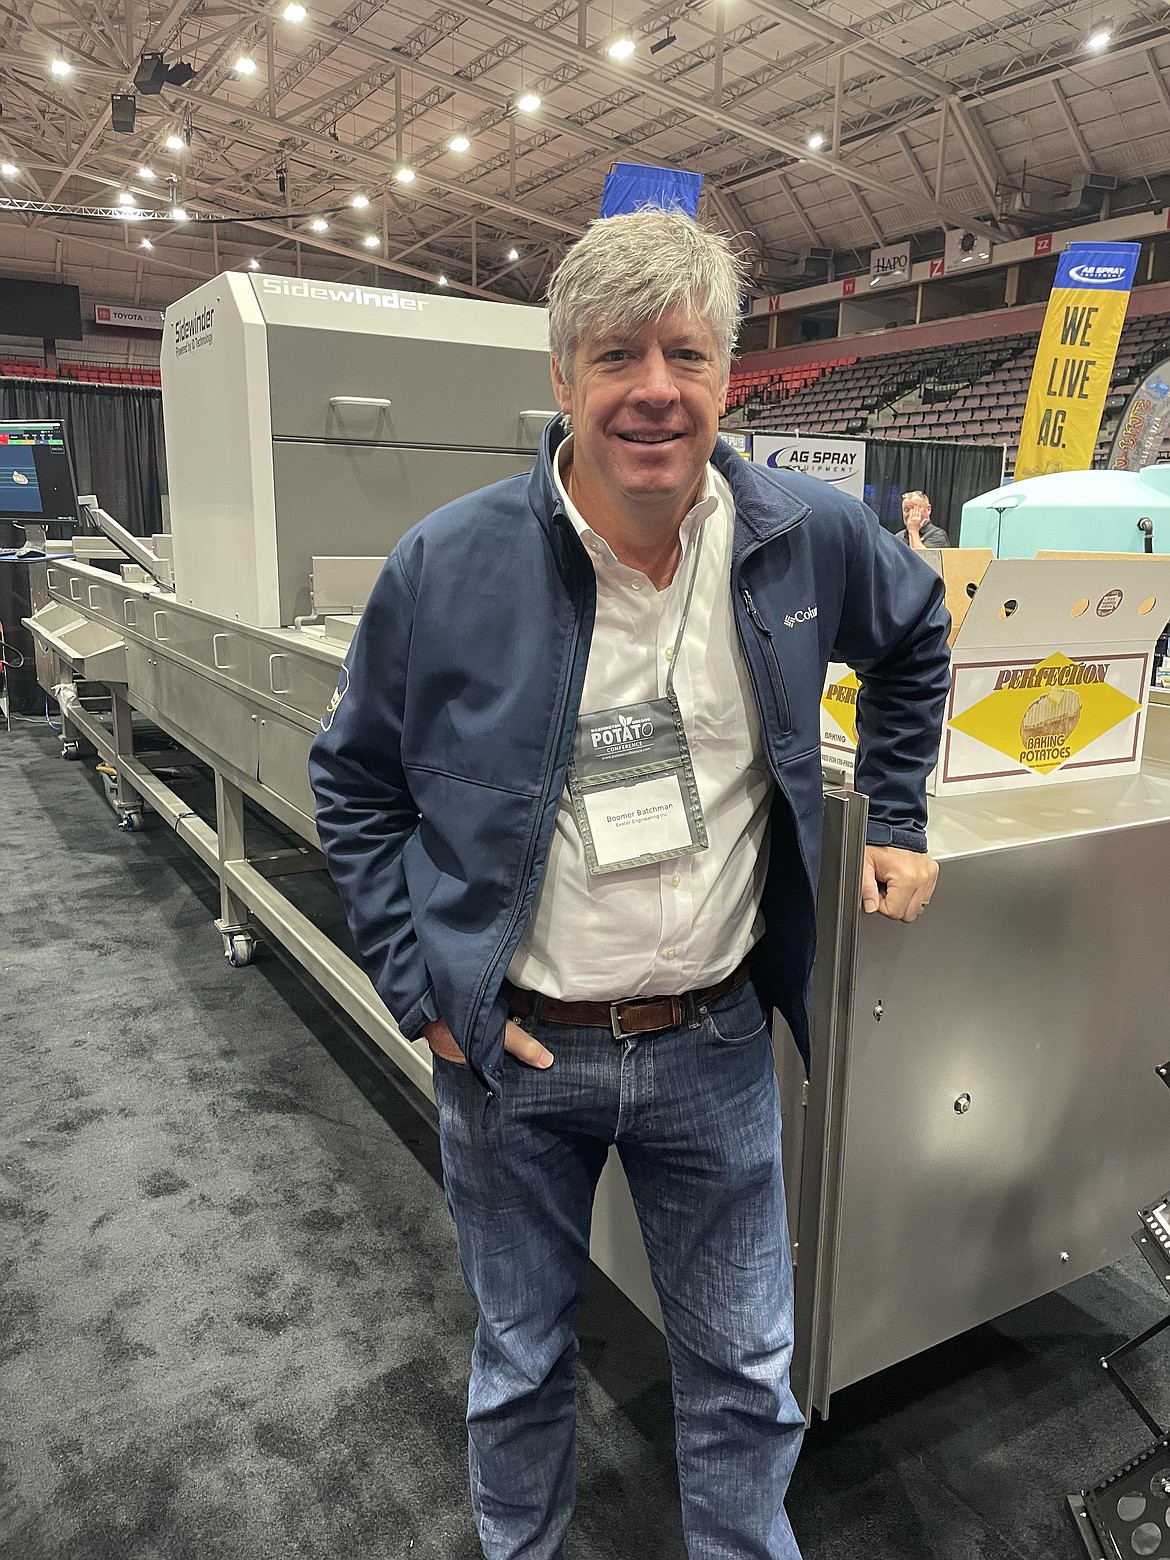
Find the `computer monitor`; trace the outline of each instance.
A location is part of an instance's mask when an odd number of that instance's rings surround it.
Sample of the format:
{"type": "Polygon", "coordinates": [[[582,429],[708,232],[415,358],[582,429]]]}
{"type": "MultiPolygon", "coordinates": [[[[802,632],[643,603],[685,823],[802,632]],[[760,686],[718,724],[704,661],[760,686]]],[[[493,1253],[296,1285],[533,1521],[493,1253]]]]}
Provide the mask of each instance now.
{"type": "Polygon", "coordinates": [[[0,422],[0,517],[20,523],[44,524],[55,521],[77,521],[76,485],[63,423],[58,421],[22,419],[0,422]]]}

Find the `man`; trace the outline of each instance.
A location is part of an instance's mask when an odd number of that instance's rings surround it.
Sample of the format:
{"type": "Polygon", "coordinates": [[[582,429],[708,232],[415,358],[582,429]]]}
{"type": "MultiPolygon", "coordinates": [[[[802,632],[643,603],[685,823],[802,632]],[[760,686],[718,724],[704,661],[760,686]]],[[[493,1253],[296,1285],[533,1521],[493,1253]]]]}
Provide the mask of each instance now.
{"type": "Polygon", "coordinates": [[[900,539],[916,551],[951,546],[946,531],[930,521],[931,505],[925,492],[915,490],[905,493],[902,500],[903,530],[900,534],[900,539]]]}
{"type": "Polygon", "coordinates": [[[574,1501],[574,1319],[587,1262],[592,1199],[609,1148],[616,1143],[641,1222],[671,1351],[684,1531],[691,1560],[799,1560],[783,1503],[803,1424],[788,1384],[793,1301],[769,1012],[778,1005],[806,1055],[822,801],[818,709],[829,658],[849,660],[862,674],[857,782],[872,798],[864,908],[911,922],[929,902],[937,871],[924,849],[924,781],[935,760],[948,665],[942,583],[854,501],[803,475],[752,466],[718,441],[743,280],[727,243],[678,212],[647,210],[595,222],[555,273],[549,293],[553,385],[564,416],[547,429],[534,470],[442,508],[401,540],[371,596],[311,763],[321,837],[369,975],[406,1036],[425,1035],[432,1050],[445,1179],[465,1279],[478,1308],[468,1412],[472,1505],[487,1560],[561,1560],[574,1501]]]}

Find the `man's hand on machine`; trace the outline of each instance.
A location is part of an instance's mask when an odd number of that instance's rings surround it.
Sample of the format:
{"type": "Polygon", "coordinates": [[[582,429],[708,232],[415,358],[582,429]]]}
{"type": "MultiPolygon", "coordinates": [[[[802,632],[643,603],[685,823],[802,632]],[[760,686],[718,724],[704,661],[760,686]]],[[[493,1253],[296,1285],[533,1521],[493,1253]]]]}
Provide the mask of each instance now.
{"type": "Polygon", "coordinates": [[[891,919],[912,923],[929,904],[938,878],[938,865],[929,855],[891,847],[866,846],[865,850],[861,901],[865,913],[877,912],[891,919]]]}
{"type": "MultiPolygon", "coordinates": [[[[542,1069],[552,1066],[553,1054],[537,1040],[516,1024],[508,1020],[505,1031],[505,1049],[526,1065],[542,1069]]],[[[452,1063],[466,1067],[466,1059],[446,1022],[440,1018],[424,1027],[423,1034],[433,1053],[452,1063]]]]}

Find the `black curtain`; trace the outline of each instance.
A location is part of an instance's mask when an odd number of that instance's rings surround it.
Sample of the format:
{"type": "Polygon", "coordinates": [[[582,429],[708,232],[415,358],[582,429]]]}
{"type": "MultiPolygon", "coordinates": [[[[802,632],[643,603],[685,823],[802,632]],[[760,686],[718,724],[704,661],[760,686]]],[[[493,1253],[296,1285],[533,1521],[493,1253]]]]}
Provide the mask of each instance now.
{"type": "Polygon", "coordinates": [[[163,530],[160,497],[167,486],[161,392],[148,388],[5,380],[0,385],[0,416],[4,419],[50,419],[63,421],[74,462],[79,492],[96,494],[100,505],[134,535],[148,535],[163,530]]]}
{"type": "Polygon", "coordinates": [[[953,443],[866,439],[865,500],[886,528],[898,534],[903,529],[901,499],[906,491],[924,491],[932,502],[931,522],[944,528],[952,545],[958,545],[962,504],[1002,484],[1003,458],[1002,448],[953,443]]]}

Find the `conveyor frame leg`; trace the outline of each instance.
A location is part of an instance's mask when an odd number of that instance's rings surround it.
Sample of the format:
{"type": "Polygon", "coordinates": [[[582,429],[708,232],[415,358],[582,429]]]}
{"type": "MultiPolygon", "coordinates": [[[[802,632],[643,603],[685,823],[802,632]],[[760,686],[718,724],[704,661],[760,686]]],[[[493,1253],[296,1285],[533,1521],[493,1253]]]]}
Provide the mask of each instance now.
{"type": "MultiPolygon", "coordinates": [[[[59,701],[61,722],[60,731],[61,753],[63,758],[73,760],[80,758],[81,730],[69,720],[63,702],[59,701]]],[[[55,690],[67,684],[72,688],[74,684],[72,670],[61,657],[54,652],[52,659],[53,674],[52,685],[55,690]]]]}
{"type": "Polygon", "coordinates": [[[215,790],[220,898],[220,918],[215,922],[223,938],[225,958],[236,968],[251,963],[255,948],[255,937],[248,924],[248,909],[246,903],[231,891],[225,869],[228,863],[244,864],[247,860],[245,830],[244,795],[241,789],[217,770],[215,774],[215,790]]]}
{"type": "Polygon", "coordinates": [[[143,801],[141,796],[125,777],[121,762],[123,758],[133,759],[135,753],[132,708],[126,699],[111,687],[113,738],[115,754],[114,804],[121,826],[130,832],[140,832],[143,820],[143,801]]]}

